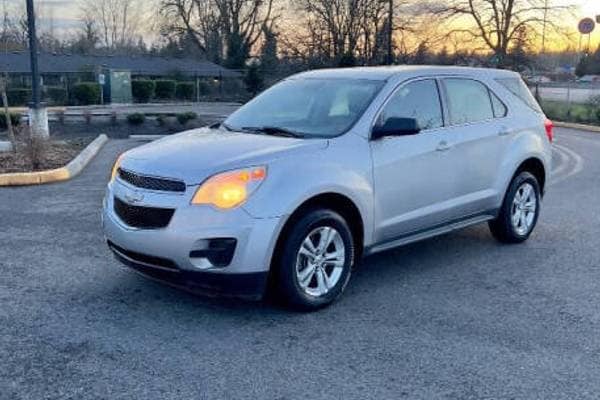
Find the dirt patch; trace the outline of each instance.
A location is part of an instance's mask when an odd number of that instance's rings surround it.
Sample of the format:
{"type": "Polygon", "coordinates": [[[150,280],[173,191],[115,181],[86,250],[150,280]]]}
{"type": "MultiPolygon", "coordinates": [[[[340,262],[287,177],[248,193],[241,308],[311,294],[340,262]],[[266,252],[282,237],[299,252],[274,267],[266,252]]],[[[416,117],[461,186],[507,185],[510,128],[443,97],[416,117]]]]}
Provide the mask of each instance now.
{"type": "Polygon", "coordinates": [[[45,170],[63,167],[76,157],[94,138],[92,137],[81,137],[62,140],[55,140],[51,139],[42,143],[36,143],[33,147],[28,143],[20,140],[17,144],[17,152],[0,152],[0,173],[28,172],[45,170]],[[31,159],[36,158],[37,162],[31,159]],[[32,155],[37,152],[37,156],[32,155]]]}

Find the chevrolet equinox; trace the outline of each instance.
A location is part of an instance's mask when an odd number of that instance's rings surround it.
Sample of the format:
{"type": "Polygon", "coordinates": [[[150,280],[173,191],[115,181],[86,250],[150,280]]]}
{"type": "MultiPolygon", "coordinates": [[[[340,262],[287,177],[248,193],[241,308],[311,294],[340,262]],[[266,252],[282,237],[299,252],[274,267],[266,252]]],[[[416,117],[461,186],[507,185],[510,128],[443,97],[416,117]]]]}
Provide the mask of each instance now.
{"type": "Polygon", "coordinates": [[[268,291],[292,307],[311,311],[329,304],[342,294],[360,257],[486,221],[494,237],[505,244],[526,241],[536,226],[550,168],[553,127],[517,73],[498,70],[450,67],[408,66],[321,70],[302,73],[278,83],[233,113],[223,123],[174,135],[128,151],[116,160],[104,199],[103,225],[108,245],[121,262],[150,277],[203,293],[259,298],[268,291]]]}

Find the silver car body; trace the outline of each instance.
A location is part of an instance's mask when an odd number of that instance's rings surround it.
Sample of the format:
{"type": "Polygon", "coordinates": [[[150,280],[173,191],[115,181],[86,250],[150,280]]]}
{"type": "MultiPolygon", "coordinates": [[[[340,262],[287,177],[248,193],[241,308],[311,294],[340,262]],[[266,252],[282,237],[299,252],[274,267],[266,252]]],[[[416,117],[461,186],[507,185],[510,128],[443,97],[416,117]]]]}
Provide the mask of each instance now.
{"type": "Polygon", "coordinates": [[[171,260],[183,271],[195,271],[227,277],[236,274],[258,274],[266,280],[276,242],[287,220],[302,204],[319,195],[333,193],[349,199],[359,211],[362,222],[364,255],[490,219],[496,216],[512,177],[524,161],[534,157],[543,163],[546,176],[550,170],[551,146],[544,129],[544,115],[533,111],[495,79],[505,77],[519,77],[515,72],[469,68],[413,66],[312,71],[295,76],[289,79],[325,79],[354,78],[386,81],[384,85],[357,123],[344,135],[327,139],[302,139],[255,135],[204,128],[171,136],[128,151],[122,159],[121,168],[147,176],[165,177],[183,180],[188,188],[182,193],[171,193],[140,189],[118,178],[108,185],[103,212],[103,223],[107,240],[121,248],[137,253],[171,260]],[[462,77],[479,81],[495,93],[508,107],[508,116],[478,123],[444,127],[410,136],[393,136],[370,141],[371,129],[382,108],[394,92],[409,82],[425,78],[443,79],[447,77],[462,77]],[[227,211],[189,204],[199,185],[214,174],[238,168],[260,165],[268,167],[268,178],[243,206],[227,211]],[[173,208],[177,209],[167,228],[156,230],[133,229],[118,218],[113,209],[114,197],[143,206],[173,208]],[[232,262],[226,268],[213,268],[190,258],[190,253],[202,240],[222,237],[237,238],[237,245],[232,262]]]}

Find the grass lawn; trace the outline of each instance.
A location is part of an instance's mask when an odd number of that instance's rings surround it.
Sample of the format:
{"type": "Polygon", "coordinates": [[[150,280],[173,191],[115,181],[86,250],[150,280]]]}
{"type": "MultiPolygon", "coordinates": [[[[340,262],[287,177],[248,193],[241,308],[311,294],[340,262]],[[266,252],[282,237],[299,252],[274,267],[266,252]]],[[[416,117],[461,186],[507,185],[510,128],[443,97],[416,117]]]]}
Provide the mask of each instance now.
{"type": "Polygon", "coordinates": [[[567,102],[549,101],[542,101],[541,105],[549,119],[558,121],[588,124],[596,125],[600,125],[600,107],[590,105],[573,103],[569,105],[567,102]]]}

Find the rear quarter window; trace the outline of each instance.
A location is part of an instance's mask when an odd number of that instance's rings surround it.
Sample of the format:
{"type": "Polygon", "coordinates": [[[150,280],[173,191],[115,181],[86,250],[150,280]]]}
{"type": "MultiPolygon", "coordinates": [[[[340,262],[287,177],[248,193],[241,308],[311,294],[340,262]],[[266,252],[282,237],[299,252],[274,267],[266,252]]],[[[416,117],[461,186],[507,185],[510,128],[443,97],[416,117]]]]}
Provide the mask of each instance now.
{"type": "Polygon", "coordinates": [[[508,90],[523,102],[530,108],[536,112],[543,113],[541,108],[534,97],[531,92],[522,79],[518,78],[499,78],[495,80],[508,90]]]}
{"type": "Polygon", "coordinates": [[[451,125],[458,125],[470,123],[475,123],[493,119],[495,115],[488,88],[478,81],[466,78],[445,78],[444,82],[448,104],[451,125]]]}

